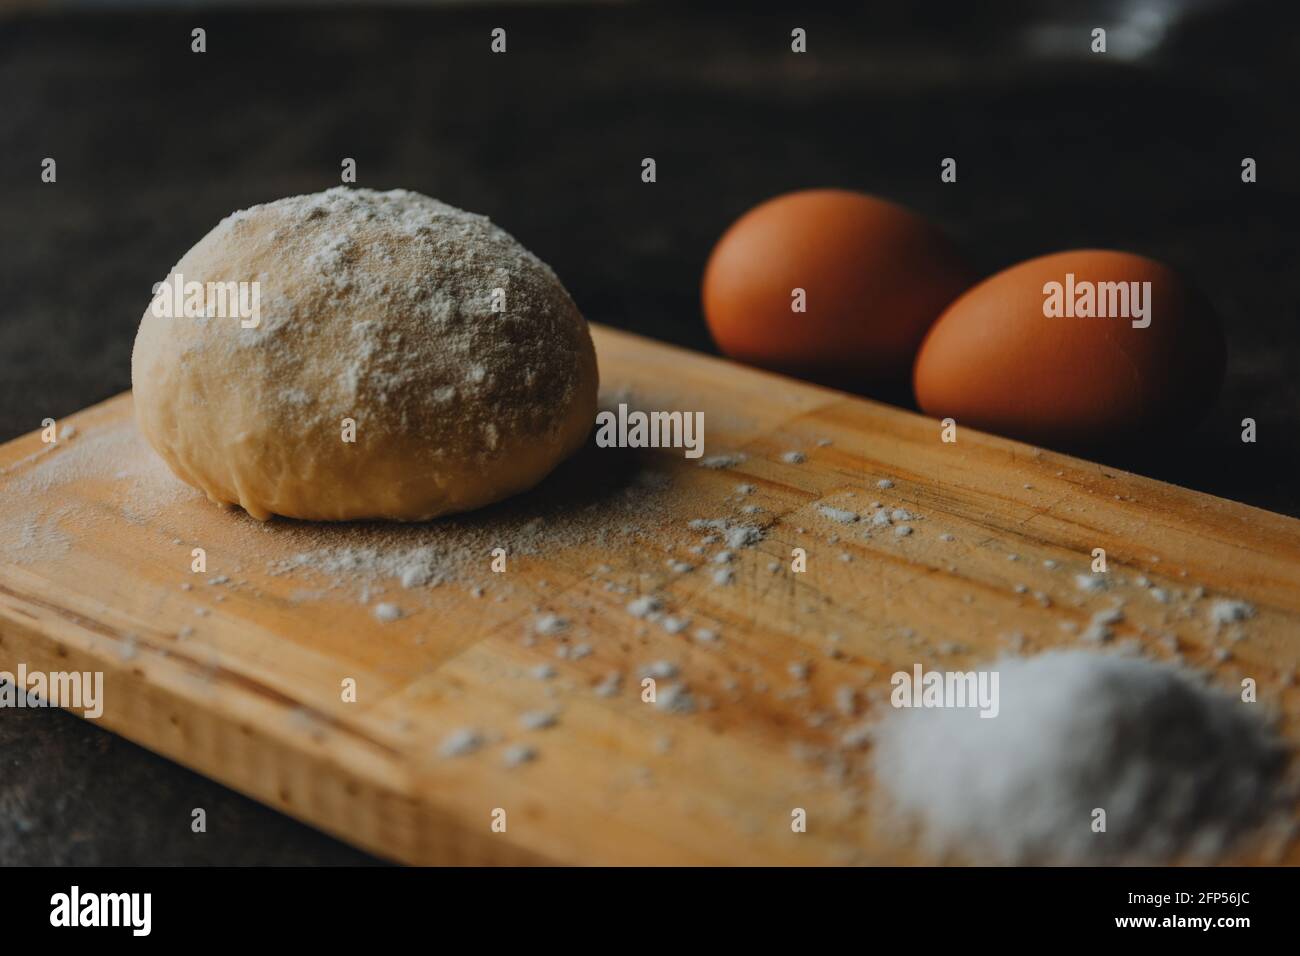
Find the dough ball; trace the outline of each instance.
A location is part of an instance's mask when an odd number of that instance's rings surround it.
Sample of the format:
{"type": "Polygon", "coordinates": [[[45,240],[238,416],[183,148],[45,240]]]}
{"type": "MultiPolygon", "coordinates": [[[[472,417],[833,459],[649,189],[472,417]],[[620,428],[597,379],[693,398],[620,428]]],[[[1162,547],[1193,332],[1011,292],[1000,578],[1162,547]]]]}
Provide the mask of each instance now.
{"type": "Polygon", "coordinates": [[[253,207],[225,218],[179,261],[145,313],[133,348],[132,371],[136,416],[143,434],[176,474],[217,502],[239,504],[255,518],[420,520],[481,507],[532,487],[583,443],[594,420],[599,375],[587,324],[552,270],[490,221],[413,192],[337,188],[253,207]],[[217,295],[216,283],[246,283],[242,310],[217,295]],[[355,423],[354,440],[348,442],[347,419],[355,423]]]}

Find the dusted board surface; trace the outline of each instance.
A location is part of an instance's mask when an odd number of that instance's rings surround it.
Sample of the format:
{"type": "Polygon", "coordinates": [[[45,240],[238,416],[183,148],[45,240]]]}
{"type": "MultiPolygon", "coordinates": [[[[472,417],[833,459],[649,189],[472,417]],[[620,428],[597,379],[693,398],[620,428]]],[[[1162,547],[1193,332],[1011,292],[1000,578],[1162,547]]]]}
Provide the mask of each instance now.
{"type": "MultiPolygon", "coordinates": [[[[702,411],[708,455],[744,456],[728,468],[706,468],[675,450],[587,449],[531,497],[477,518],[455,580],[410,589],[293,561],[304,545],[289,522],[262,525],[236,511],[223,511],[135,461],[114,472],[94,454],[57,463],[98,441],[120,455],[132,426],[127,395],[67,418],[75,433],[51,447],[29,434],[0,450],[6,521],[34,514],[26,548],[7,551],[0,569],[0,669],[104,671],[104,727],[375,854],[414,863],[789,863],[916,862],[916,856],[875,831],[867,748],[853,736],[896,669],[966,666],[1006,652],[1008,632],[1022,632],[1026,650],[1076,643],[1060,623],[1086,627],[1091,615],[1123,596],[1126,614],[1115,640],[1137,640],[1163,658],[1172,632],[1185,658],[1229,683],[1246,674],[1258,680],[1261,704],[1280,708],[1294,737],[1300,692],[1282,685],[1300,658],[1300,521],[970,431],[945,445],[933,420],[595,326],[604,406],[702,411]],[[702,557],[690,571],[694,519],[760,527],[761,541],[734,549],[733,581],[720,584],[702,557]],[[697,706],[688,714],[640,702],[639,670],[666,660],[697,706]],[[1212,654],[1224,641],[1208,607],[1224,596],[1256,605],[1228,662],[1212,654]],[[865,511],[875,499],[913,514],[911,536],[835,520],[839,510],[865,511]],[[629,603],[649,594],[690,625],[677,633],[631,613],[629,603]],[[1076,587],[1097,546],[1108,551],[1108,590],[1095,594],[1076,587]],[[511,522],[508,571],[493,575],[487,545],[511,522]],[[484,745],[460,757],[443,751],[459,728],[479,730],[484,745]],[[1174,592],[1206,591],[1166,605],[1144,596],[1136,576],[1174,592]],[[835,694],[843,685],[859,688],[862,713],[839,714],[835,694]],[[533,509],[545,517],[540,538],[521,536],[517,523],[533,509]],[[399,621],[378,622],[372,608],[381,599],[403,607],[399,621]],[[521,716],[554,710],[555,726],[528,730],[521,716]],[[535,746],[534,761],[507,767],[508,747],[535,746]],[[595,532],[605,508],[624,525],[605,536],[595,532]],[[808,833],[791,833],[792,808],[808,810],[808,833]],[[546,613],[570,622],[557,634],[536,627],[546,613]],[[206,548],[206,571],[190,573],[192,547],[206,548]],[[624,678],[612,697],[597,692],[611,671],[624,678]],[[793,548],[807,551],[809,571],[790,571],[793,548]],[[507,811],[507,833],[491,831],[495,809],[507,811]],[[356,680],[356,703],[341,699],[344,679],[356,680]],[[558,647],[581,644],[590,652],[558,657],[558,647]],[[718,641],[695,639],[699,627],[717,631],[718,641]]],[[[364,528],[330,530],[327,541],[370,541],[364,528]]]]}
{"type": "MultiPolygon", "coordinates": [[[[941,224],[988,272],[1051,249],[1109,244],[1169,261],[1204,287],[1224,317],[1231,357],[1228,387],[1210,422],[1184,442],[1112,453],[1105,463],[1293,516],[1300,515],[1300,381],[1294,321],[1300,278],[1294,232],[1300,201],[1289,170],[1300,162],[1300,127],[1290,121],[1295,75],[1291,31],[1260,29],[1294,16],[1290,2],[1192,5],[1140,61],[1070,50],[1122,7],[1103,0],[1069,5],[938,3],[922,18],[909,6],[799,11],[811,52],[797,62],[789,53],[789,11],[686,10],[675,4],[304,11],[205,11],[210,47],[202,61],[188,53],[194,11],[18,12],[0,21],[0,75],[15,94],[0,116],[0,278],[0,441],[128,389],[131,345],[152,282],[218,220],[239,206],[337,185],[341,156],[358,158],[360,185],[415,188],[491,216],[556,268],[586,316],[700,350],[711,347],[699,313],[699,277],[710,247],[730,222],[758,201],[789,189],[821,184],[863,189],[903,202],[941,224]],[[485,38],[508,17],[510,56],[489,58],[485,38]],[[193,138],[158,132],[198,107],[202,120],[193,138]],[[960,157],[961,185],[938,183],[936,156],[960,157]],[[662,172],[653,190],[640,182],[638,161],[653,152],[662,172]],[[1260,160],[1260,182],[1246,187],[1237,176],[1243,154],[1260,160]],[[1243,447],[1238,422],[1248,414],[1260,422],[1260,443],[1243,447]],[[58,157],[59,185],[40,182],[38,161],[58,157]]],[[[0,712],[0,754],[25,768],[0,782],[0,857],[13,862],[251,863],[355,860],[361,855],[71,716],[34,711],[0,712]],[[186,823],[190,806],[206,806],[215,825],[199,840],[186,823]]]]}

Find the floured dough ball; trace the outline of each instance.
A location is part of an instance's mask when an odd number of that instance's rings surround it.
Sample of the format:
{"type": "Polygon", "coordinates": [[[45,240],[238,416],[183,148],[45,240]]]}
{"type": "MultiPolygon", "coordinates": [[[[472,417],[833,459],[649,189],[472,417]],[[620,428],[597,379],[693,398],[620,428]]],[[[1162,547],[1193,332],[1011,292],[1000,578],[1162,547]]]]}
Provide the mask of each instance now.
{"type": "Polygon", "coordinates": [[[489,220],[412,192],[336,188],[323,193],[288,198],[232,214],[195,245],[174,268],[142,319],[131,361],[136,415],[143,434],[178,476],[220,503],[236,503],[263,521],[273,514],[316,520],[375,518],[418,520],[479,507],[531,488],[583,443],[594,418],[598,378],[594,351],[585,321],[552,270],[489,220]]]}

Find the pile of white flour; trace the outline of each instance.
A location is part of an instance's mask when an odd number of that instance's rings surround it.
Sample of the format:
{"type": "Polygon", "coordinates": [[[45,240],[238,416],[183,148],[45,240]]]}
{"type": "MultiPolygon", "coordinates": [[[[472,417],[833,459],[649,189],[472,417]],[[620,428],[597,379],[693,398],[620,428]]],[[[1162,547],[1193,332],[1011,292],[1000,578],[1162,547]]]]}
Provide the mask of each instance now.
{"type": "Polygon", "coordinates": [[[1213,859],[1286,805],[1286,751],[1252,704],[1207,686],[1185,669],[1132,656],[1072,650],[1048,652],[1033,658],[1005,658],[990,666],[999,673],[1000,713],[983,719],[976,708],[899,709],[879,725],[874,755],[876,784],[887,794],[892,815],[919,824],[922,843],[930,852],[1004,863],[1107,863],[1213,859]],[[1105,812],[1105,832],[1093,832],[1098,809],[1105,812]]]}

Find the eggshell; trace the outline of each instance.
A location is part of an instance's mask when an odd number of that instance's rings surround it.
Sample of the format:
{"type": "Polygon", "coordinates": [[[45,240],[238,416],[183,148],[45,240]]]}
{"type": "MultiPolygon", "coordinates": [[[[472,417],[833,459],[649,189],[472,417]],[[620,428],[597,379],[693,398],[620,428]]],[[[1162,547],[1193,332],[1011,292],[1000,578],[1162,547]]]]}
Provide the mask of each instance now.
{"type": "Polygon", "coordinates": [[[1212,405],[1222,381],[1226,356],[1222,332],[1208,305],[1167,266],[1142,256],[1117,251],[1079,250],[1056,253],[1020,263],[983,281],[952,303],[928,333],[916,362],[913,381],[919,406],[930,415],[1040,444],[1063,446],[1102,444],[1197,420],[1212,405]],[[1131,317],[1046,316],[1047,283],[1065,284],[1072,273],[1076,290],[1086,282],[1150,282],[1150,326],[1135,328],[1131,317]]]}
{"type": "Polygon", "coordinates": [[[857,391],[906,382],[924,333],[946,305],[975,280],[975,274],[941,233],[919,216],[895,204],[853,191],[822,189],[788,193],[761,204],[737,220],[719,240],[707,264],[703,280],[703,308],[712,336],[724,354],[746,363],[857,391]],[[806,312],[793,311],[795,289],[804,289],[806,312]]]}

